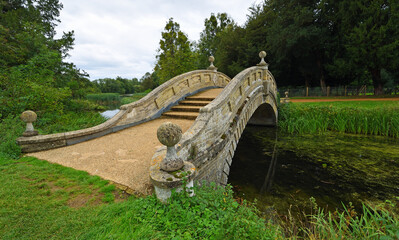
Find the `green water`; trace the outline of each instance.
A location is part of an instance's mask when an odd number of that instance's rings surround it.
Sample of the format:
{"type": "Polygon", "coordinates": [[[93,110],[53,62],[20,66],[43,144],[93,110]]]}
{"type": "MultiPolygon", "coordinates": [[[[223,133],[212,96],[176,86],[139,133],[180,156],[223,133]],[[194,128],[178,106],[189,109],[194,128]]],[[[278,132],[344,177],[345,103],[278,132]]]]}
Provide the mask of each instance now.
{"type": "Polygon", "coordinates": [[[230,171],[229,182],[233,187],[237,198],[245,199],[252,202],[256,199],[256,206],[266,214],[271,211],[276,212],[280,215],[286,215],[289,209],[292,213],[310,213],[312,206],[310,199],[312,196],[316,201],[317,205],[330,211],[343,210],[342,204],[348,206],[351,202],[358,210],[362,202],[379,203],[390,200],[398,204],[399,192],[399,140],[390,138],[331,133],[320,135],[297,136],[280,133],[273,128],[247,126],[238,144],[230,171]]]}

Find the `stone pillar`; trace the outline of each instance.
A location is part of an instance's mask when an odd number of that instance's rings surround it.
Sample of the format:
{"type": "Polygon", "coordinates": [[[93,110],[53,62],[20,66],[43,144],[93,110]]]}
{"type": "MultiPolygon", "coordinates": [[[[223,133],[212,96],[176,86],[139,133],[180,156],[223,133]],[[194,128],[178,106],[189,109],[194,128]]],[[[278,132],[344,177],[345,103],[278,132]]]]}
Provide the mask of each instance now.
{"type": "Polygon", "coordinates": [[[285,104],[290,102],[290,100],[288,96],[289,92],[287,90],[285,93],[285,97],[280,100],[281,103],[285,104]]]}
{"type": "Polygon", "coordinates": [[[38,131],[34,130],[33,124],[31,124],[37,120],[37,114],[34,112],[29,110],[24,112],[23,112],[20,117],[22,121],[24,121],[26,124],[26,129],[22,136],[27,137],[34,136],[38,135],[38,131]]]}
{"type": "Polygon", "coordinates": [[[206,69],[211,70],[215,72],[217,71],[217,67],[215,67],[213,63],[215,59],[213,56],[210,56],[209,59],[208,59],[211,64],[210,65],[210,66],[206,69]]]}
{"type": "Polygon", "coordinates": [[[268,54],[264,51],[261,51],[259,54],[260,59],[261,57],[261,62],[257,64],[257,66],[266,67],[264,68],[268,69],[268,63],[266,63],[264,59],[267,55],[268,54]]]}
{"type": "MultiPolygon", "coordinates": [[[[160,162],[150,167],[150,175],[151,181],[154,186],[156,195],[161,202],[166,203],[171,196],[172,188],[179,192],[184,189],[184,182],[187,188],[193,187],[193,179],[195,175],[195,168],[193,164],[184,160],[177,156],[175,146],[180,140],[182,136],[182,129],[177,125],[170,122],[163,123],[158,129],[157,134],[158,140],[167,147],[167,152],[165,158],[160,162]]],[[[194,196],[193,191],[189,195],[194,196]]]]}

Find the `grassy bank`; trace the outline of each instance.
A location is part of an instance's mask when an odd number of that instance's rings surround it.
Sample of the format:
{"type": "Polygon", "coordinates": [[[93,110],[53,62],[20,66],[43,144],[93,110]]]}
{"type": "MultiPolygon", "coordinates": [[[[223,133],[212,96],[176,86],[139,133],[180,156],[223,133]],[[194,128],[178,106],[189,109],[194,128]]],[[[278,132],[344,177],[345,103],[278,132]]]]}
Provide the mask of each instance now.
{"type": "Polygon", "coordinates": [[[297,239],[299,234],[307,239],[366,239],[388,236],[392,239],[399,236],[399,221],[396,215],[386,208],[365,206],[363,215],[359,215],[349,208],[343,213],[324,213],[315,206],[315,214],[302,222],[287,221],[278,226],[278,220],[273,223],[258,216],[255,208],[246,204],[238,204],[233,198],[231,189],[212,186],[205,186],[195,189],[197,196],[190,198],[185,193],[173,195],[169,205],[163,205],[156,200],[155,196],[141,197],[128,196],[104,180],[80,171],[28,157],[16,160],[0,156],[0,206],[0,239],[170,239],[297,239]]]}
{"type": "Polygon", "coordinates": [[[356,101],[354,102],[322,102],[300,103],[293,103],[281,105],[279,109],[279,127],[283,130],[289,133],[297,133],[301,134],[308,133],[312,134],[317,133],[324,132],[329,130],[333,131],[360,134],[377,135],[394,137],[399,138],[399,101],[370,101],[364,102],[356,101]]]}
{"type": "Polygon", "coordinates": [[[169,205],[160,204],[154,196],[138,198],[132,196],[125,200],[125,195],[119,191],[112,185],[98,177],[79,171],[53,164],[30,157],[14,160],[0,157],[0,203],[2,207],[0,211],[0,239],[126,239],[201,239],[205,238],[220,239],[276,239],[280,234],[278,226],[271,225],[258,217],[252,207],[241,205],[234,201],[231,190],[212,187],[205,187],[196,190],[197,196],[193,198],[185,196],[175,196],[169,205]]]}

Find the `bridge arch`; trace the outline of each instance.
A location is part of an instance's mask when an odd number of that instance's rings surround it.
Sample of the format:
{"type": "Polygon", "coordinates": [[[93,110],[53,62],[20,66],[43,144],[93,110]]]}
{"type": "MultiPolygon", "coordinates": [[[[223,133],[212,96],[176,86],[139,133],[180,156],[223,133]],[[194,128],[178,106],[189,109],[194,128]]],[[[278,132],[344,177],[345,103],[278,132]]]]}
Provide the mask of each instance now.
{"type": "MultiPolygon", "coordinates": [[[[194,123],[191,127],[183,136],[181,140],[178,144],[177,151],[178,156],[193,163],[197,169],[197,173],[196,180],[201,180],[212,181],[223,185],[227,184],[227,181],[233,156],[239,140],[247,124],[252,124],[275,126],[277,122],[278,113],[276,96],[277,92],[277,87],[274,77],[265,65],[248,68],[236,75],[223,90],[216,99],[206,106],[201,109],[199,115],[194,123]]],[[[153,164],[156,164],[162,160],[166,152],[166,148],[159,148],[153,157],[153,164]]]]}

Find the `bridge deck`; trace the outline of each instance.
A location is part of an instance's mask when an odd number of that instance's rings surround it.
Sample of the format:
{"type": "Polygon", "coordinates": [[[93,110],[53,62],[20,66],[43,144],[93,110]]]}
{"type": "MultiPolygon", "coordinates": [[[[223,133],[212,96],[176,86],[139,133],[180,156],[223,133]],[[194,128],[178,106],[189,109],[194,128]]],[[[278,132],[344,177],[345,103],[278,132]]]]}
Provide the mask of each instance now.
{"type": "MultiPolygon", "coordinates": [[[[136,194],[151,194],[152,188],[149,177],[150,160],[158,147],[162,146],[156,136],[156,132],[159,126],[164,122],[171,121],[181,126],[183,132],[187,131],[195,120],[179,119],[174,119],[166,117],[162,117],[157,119],[114,133],[88,141],[66,147],[28,154],[28,155],[76,169],[86,171],[93,175],[97,175],[128,187],[136,194]]],[[[220,93],[222,89],[212,89],[197,94],[194,96],[209,97],[216,97],[220,93]]]]}

